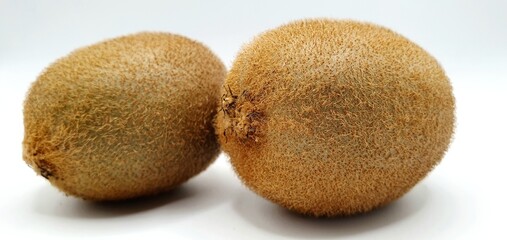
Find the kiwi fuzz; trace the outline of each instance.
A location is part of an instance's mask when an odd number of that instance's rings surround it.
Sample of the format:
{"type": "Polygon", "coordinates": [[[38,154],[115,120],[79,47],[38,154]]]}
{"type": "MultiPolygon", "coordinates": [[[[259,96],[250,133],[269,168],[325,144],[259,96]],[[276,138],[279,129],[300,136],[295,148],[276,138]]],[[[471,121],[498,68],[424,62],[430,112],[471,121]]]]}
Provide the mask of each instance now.
{"type": "Polygon", "coordinates": [[[23,159],[40,175],[66,194],[90,200],[103,201],[121,200],[152,195],[171,190],[207,168],[218,155],[220,151],[213,127],[213,120],[219,106],[220,91],[226,72],[224,65],[206,46],[183,36],[168,33],[144,32],[111,39],[81,48],[58,60],[45,69],[32,85],[26,96],[23,113],[25,133],[23,143],[23,159]]]}
{"type": "Polygon", "coordinates": [[[221,91],[221,104],[215,120],[215,130],[223,151],[229,155],[234,170],[245,185],[260,196],[298,213],[314,216],[335,216],[352,215],[367,212],[390,203],[402,196],[420,181],[440,162],[448,148],[453,134],[455,118],[454,113],[455,106],[451,83],[439,63],[423,49],[401,35],[378,25],[347,20],[313,19],[296,21],[262,33],[240,51],[228,73],[221,91]]]}

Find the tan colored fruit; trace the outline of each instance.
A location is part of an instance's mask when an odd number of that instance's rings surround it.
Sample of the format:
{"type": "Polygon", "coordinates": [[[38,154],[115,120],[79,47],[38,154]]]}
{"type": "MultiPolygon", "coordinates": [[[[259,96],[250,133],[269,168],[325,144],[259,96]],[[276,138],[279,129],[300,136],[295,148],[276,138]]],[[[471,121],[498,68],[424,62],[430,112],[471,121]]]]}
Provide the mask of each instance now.
{"type": "Polygon", "coordinates": [[[182,36],[162,33],[141,33],[117,38],[79,49],[49,66],[33,84],[27,95],[24,105],[24,117],[25,135],[23,143],[23,158],[33,169],[65,193],[92,200],[119,200],[155,194],[169,190],[202,171],[215,159],[219,152],[219,147],[213,130],[212,121],[218,107],[220,87],[225,77],[225,68],[219,59],[207,48],[199,43],[182,36]]]}
{"type": "Polygon", "coordinates": [[[349,215],[369,211],[397,199],[409,190],[439,163],[448,147],[454,128],[454,99],[450,82],[436,60],[420,47],[394,32],[376,25],[357,22],[320,19],[293,22],[262,34],[242,49],[225,81],[221,107],[216,120],[216,131],[223,149],[229,154],[235,170],[243,182],[256,193],[294,211],[315,216],[349,215]]]}

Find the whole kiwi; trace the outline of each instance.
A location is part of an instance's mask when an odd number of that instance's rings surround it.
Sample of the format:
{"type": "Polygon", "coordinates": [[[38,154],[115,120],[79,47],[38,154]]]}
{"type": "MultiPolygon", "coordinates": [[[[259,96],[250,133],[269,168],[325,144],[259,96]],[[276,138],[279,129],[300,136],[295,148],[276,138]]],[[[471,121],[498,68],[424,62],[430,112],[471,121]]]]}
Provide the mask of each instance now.
{"type": "Polygon", "coordinates": [[[91,200],[120,200],[155,194],[172,189],[202,171],[215,159],[219,152],[219,146],[214,133],[212,121],[218,107],[220,88],[226,73],[223,63],[204,45],[182,36],[166,33],[145,32],[116,38],[79,49],[58,60],[47,68],[31,86],[24,103],[24,123],[23,158],[36,172],[46,178],[55,186],[67,194],[91,200]]]}
{"type": "Polygon", "coordinates": [[[454,129],[454,99],[450,82],[436,60],[420,47],[393,31],[376,25],[348,20],[314,19],[296,21],[261,34],[240,51],[224,83],[222,105],[216,119],[216,131],[223,149],[230,157],[234,169],[246,186],[258,194],[293,211],[314,216],[348,215],[366,212],[395,200],[408,191],[439,163],[447,149],[454,129]]]}

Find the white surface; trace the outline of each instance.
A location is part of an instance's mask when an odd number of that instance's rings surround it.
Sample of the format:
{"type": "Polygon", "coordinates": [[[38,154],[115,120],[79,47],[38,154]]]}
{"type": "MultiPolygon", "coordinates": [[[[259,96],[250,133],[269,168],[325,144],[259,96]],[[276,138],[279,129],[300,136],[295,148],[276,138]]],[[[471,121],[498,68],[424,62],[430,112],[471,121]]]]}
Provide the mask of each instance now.
{"type": "Polygon", "coordinates": [[[73,239],[94,237],[108,239],[221,239],[280,239],[284,238],[325,239],[339,238],[362,239],[505,239],[506,193],[504,185],[507,181],[506,130],[507,75],[507,1],[314,1],[310,3],[262,1],[243,2],[239,1],[21,1],[0,1],[0,143],[2,154],[0,173],[0,239],[73,239]],[[90,203],[61,194],[23,163],[21,156],[22,126],[22,102],[29,85],[47,65],[75,48],[120,35],[145,30],[169,31],[185,35],[209,45],[229,67],[239,47],[261,31],[303,17],[324,17],[349,18],[374,22],[391,28],[415,41],[439,59],[453,83],[457,102],[457,126],[454,142],[442,163],[423,181],[404,197],[387,207],[365,215],[350,218],[320,219],[305,218],[286,211],[258,197],[243,187],[234,174],[225,156],[218,159],[209,169],[174,192],[159,197],[113,205],[90,203]]]}

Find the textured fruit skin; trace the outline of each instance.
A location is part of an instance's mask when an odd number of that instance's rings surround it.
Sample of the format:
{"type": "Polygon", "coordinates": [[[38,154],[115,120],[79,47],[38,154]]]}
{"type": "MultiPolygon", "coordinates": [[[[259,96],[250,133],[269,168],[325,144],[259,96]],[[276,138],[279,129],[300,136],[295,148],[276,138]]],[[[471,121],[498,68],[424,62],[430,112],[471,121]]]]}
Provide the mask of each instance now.
{"type": "Polygon", "coordinates": [[[257,37],[240,51],[224,83],[222,105],[216,119],[216,132],[223,149],[230,157],[234,169],[246,186],[258,194],[293,211],[314,216],[327,216],[348,215],[366,212],[395,200],[408,191],[439,163],[447,149],[453,133],[455,104],[450,82],[436,60],[421,48],[400,35],[380,26],[359,22],[322,19],[294,22],[266,32],[257,37]]]}
{"type": "Polygon", "coordinates": [[[169,190],[202,171],[215,159],[219,152],[219,146],[214,133],[212,121],[218,107],[220,88],[226,73],[222,62],[207,48],[201,44],[185,37],[164,33],[139,33],[109,40],[77,50],[49,66],[31,86],[24,103],[24,120],[25,134],[23,144],[23,158],[32,168],[65,193],[91,200],[120,200],[155,194],[169,190]]]}

